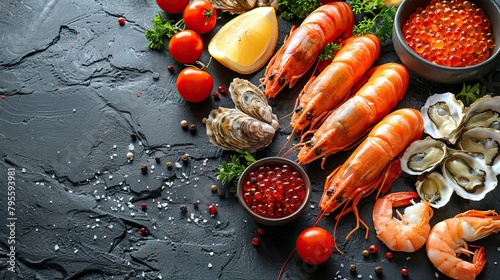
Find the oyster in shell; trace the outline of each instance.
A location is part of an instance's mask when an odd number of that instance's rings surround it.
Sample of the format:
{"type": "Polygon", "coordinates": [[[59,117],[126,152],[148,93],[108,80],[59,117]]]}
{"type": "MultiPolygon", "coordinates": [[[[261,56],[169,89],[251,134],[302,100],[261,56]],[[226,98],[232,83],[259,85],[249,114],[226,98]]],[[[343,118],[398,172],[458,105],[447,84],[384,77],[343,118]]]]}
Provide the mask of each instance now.
{"type": "Polygon", "coordinates": [[[420,175],[426,172],[432,171],[443,162],[448,153],[448,149],[445,143],[427,136],[425,139],[414,141],[408,147],[401,158],[401,167],[404,172],[413,175],[420,175]]]}
{"type": "Polygon", "coordinates": [[[276,115],[272,113],[272,109],[268,102],[268,101],[261,89],[256,86],[246,79],[234,78],[230,85],[229,89],[231,96],[236,108],[237,109],[253,117],[269,124],[277,129],[279,125],[278,120],[276,115]]]}
{"type": "Polygon", "coordinates": [[[475,127],[486,127],[494,129],[500,132],[500,96],[494,96],[494,97],[487,95],[477,100],[468,107],[465,111],[465,120],[464,129],[475,127]]]}
{"type": "Polygon", "coordinates": [[[465,108],[462,102],[456,99],[453,93],[448,92],[446,93],[434,94],[428,98],[425,104],[420,110],[424,120],[424,132],[436,139],[443,140],[452,144],[455,144],[463,125],[465,108]]]}
{"type": "Polygon", "coordinates": [[[492,166],[496,175],[500,174],[500,130],[496,130],[491,128],[479,127],[473,127],[463,131],[459,140],[457,144],[460,149],[463,150],[481,155],[484,160],[486,164],[492,166]]]}
{"type": "Polygon", "coordinates": [[[485,197],[485,195],[496,187],[497,183],[497,178],[491,166],[486,165],[484,160],[473,154],[461,150],[457,150],[450,153],[441,166],[443,175],[446,180],[455,191],[457,194],[466,199],[477,201],[485,197]]]}
{"type": "Polygon", "coordinates": [[[275,8],[277,11],[278,5],[278,0],[209,0],[215,8],[220,10],[224,12],[228,12],[231,14],[240,14],[250,10],[256,7],[264,7],[269,6],[275,8]]]}
{"type": "Polygon", "coordinates": [[[415,185],[416,186],[416,190],[420,198],[429,202],[431,206],[435,208],[439,208],[445,205],[449,202],[454,191],[452,188],[441,174],[435,171],[433,172],[425,173],[419,176],[415,185]]]}
{"type": "Polygon", "coordinates": [[[220,107],[211,111],[206,121],[207,135],[212,144],[224,150],[237,150],[246,151],[251,153],[270,144],[275,134],[275,128],[268,124],[250,116],[236,109],[220,107]]]}

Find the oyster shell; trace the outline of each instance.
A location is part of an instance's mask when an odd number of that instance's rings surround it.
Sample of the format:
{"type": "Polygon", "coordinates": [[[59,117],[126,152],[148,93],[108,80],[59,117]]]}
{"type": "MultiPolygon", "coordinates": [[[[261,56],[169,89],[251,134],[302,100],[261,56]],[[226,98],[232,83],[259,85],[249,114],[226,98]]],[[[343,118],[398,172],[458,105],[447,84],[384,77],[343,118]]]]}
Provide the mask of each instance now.
{"type": "Polygon", "coordinates": [[[479,127],[473,127],[463,131],[459,140],[457,144],[460,149],[463,150],[481,155],[484,160],[486,164],[492,166],[496,175],[500,174],[500,130],[496,130],[491,128],[479,127]]]}
{"type": "Polygon", "coordinates": [[[446,158],[442,165],[442,172],[444,177],[457,194],[464,198],[477,201],[482,199],[485,195],[496,187],[497,183],[497,178],[491,166],[486,165],[485,161],[473,154],[461,150],[457,150],[452,152],[448,158],[446,158]]]}
{"type": "Polygon", "coordinates": [[[251,153],[270,144],[275,134],[275,129],[270,125],[250,116],[236,109],[234,109],[220,107],[211,111],[206,121],[207,133],[210,142],[214,145],[225,150],[237,150],[246,151],[251,153]]]}
{"type": "Polygon", "coordinates": [[[465,111],[465,120],[464,129],[475,127],[486,127],[494,129],[500,131],[500,96],[494,96],[494,97],[487,95],[477,100],[468,107],[465,111]]]}
{"type": "Polygon", "coordinates": [[[431,206],[435,208],[439,208],[445,205],[449,202],[454,191],[452,188],[441,174],[435,171],[433,172],[425,173],[419,176],[415,184],[417,192],[420,198],[429,202],[431,206]]]}
{"type": "Polygon", "coordinates": [[[253,117],[269,124],[277,129],[279,125],[278,120],[276,115],[272,113],[272,109],[268,102],[268,101],[261,89],[256,86],[246,79],[234,78],[230,85],[229,89],[231,96],[236,108],[237,109],[253,117]]]}
{"type": "Polygon", "coordinates": [[[256,7],[263,7],[268,6],[273,7],[276,11],[278,8],[278,4],[277,0],[209,0],[213,5],[216,9],[220,9],[223,12],[228,12],[231,14],[240,14],[250,10],[256,7]]]}
{"type": "Polygon", "coordinates": [[[456,99],[453,93],[448,92],[446,93],[435,94],[429,97],[424,105],[420,110],[424,120],[424,132],[436,139],[443,140],[452,144],[455,144],[463,125],[465,108],[462,102],[456,99]]]}
{"type": "Polygon", "coordinates": [[[448,153],[446,144],[442,141],[436,140],[430,137],[426,137],[425,139],[414,141],[408,147],[401,158],[401,167],[404,172],[413,175],[420,175],[426,172],[432,171],[443,162],[448,153]]]}

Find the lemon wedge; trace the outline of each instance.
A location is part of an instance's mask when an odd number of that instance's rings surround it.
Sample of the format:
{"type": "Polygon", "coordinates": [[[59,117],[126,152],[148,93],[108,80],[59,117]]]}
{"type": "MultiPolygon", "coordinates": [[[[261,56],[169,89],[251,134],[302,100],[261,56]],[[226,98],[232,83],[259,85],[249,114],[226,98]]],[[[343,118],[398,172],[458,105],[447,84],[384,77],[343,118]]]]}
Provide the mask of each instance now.
{"type": "Polygon", "coordinates": [[[208,46],[208,51],[212,57],[228,68],[241,74],[249,74],[258,70],[268,62],[272,56],[278,40],[278,26],[275,9],[271,7],[258,7],[235,17],[220,28],[211,40],[208,46]]]}

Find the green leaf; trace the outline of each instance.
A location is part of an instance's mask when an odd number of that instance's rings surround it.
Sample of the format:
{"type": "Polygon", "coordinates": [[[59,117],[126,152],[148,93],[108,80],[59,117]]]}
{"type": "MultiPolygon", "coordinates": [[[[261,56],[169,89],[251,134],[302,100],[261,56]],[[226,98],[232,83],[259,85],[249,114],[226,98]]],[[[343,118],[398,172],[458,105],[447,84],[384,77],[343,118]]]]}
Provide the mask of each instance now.
{"type": "Polygon", "coordinates": [[[217,179],[224,185],[229,184],[227,183],[233,182],[233,186],[230,190],[230,192],[236,192],[236,185],[239,178],[247,167],[251,164],[257,160],[249,153],[245,152],[238,152],[238,155],[231,155],[229,162],[223,161],[219,166],[216,171],[217,179]]]}

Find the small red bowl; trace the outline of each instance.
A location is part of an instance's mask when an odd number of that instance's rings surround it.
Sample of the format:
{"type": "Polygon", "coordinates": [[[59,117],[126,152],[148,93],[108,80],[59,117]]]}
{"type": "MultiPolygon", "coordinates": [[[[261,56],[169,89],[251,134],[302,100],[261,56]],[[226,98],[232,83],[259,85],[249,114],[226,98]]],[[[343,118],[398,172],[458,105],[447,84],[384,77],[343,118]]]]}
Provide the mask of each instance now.
{"type": "Polygon", "coordinates": [[[237,189],[237,196],[240,203],[247,214],[255,221],[261,224],[275,226],[286,224],[294,220],[300,216],[306,208],[310,201],[312,191],[310,181],[308,176],[302,168],[296,163],[288,159],[279,157],[269,157],[257,161],[247,167],[239,179],[237,189]]]}

